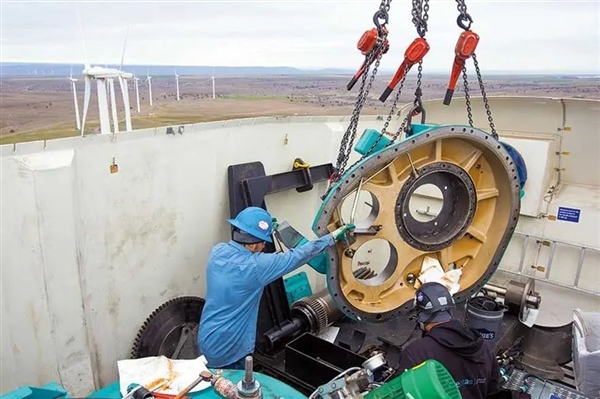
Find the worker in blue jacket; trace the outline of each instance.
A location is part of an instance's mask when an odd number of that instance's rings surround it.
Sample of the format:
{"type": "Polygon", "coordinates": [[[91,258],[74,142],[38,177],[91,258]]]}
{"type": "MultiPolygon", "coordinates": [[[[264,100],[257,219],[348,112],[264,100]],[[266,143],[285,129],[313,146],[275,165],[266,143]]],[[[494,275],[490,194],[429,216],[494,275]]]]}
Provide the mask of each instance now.
{"type": "Polygon", "coordinates": [[[355,225],[347,224],[324,236],[283,253],[262,253],[267,242],[272,243],[273,219],[266,210],[256,207],[247,207],[234,218],[227,221],[234,226],[233,239],[227,243],[219,243],[211,251],[206,273],[206,296],[198,333],[198,342],[200,351],[207,359],[209,368],[244,369],[244,357],[254,352],[259,305],[264,287],[279,278],[303,265],[334,244],[336,240],[345,240],[347,232],[353,229],[355,225]]]}

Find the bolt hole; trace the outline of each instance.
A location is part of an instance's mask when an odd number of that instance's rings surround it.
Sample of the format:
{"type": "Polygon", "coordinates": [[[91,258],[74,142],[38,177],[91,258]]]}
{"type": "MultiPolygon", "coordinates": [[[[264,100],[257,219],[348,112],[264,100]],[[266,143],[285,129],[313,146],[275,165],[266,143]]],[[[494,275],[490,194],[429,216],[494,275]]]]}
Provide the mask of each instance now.
{"type": "Polygon", "coordinates": [[[488,140],[488,136],[486,134],[485,139],[488,140]]]}

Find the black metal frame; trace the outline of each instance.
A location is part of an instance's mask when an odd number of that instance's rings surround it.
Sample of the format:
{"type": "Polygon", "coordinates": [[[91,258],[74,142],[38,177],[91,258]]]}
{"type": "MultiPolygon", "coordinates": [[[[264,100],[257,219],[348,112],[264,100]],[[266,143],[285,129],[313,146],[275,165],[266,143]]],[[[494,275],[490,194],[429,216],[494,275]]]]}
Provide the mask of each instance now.
{"type": "MultiPolygon", "coordinates": [[[[273,193],[295,189],[299,192],[310,191],[315,183],[326,181],[330,178],[334,169],[332,164],[326,164],[310,167],[303,167],[295,168],[290,171],[266,176],[264,165],[260,162],[251,162],[246,164],[230,165],[228,169],[230,217],[233,218],[246,207],[253,206],[261,207],[266,210],[265,196],[273,193]]],[[[286,320],[290,320],[291,316],[283,279],[279,278],[264,289],[260,304],[257,331],[257,348],[264,353],[268,351],[264,336],[266,332],[277,326],[281,326],[286,320]]],[[[274,244],[268,244],[264,251],[271,253],[275,252],[274,244]]]]}

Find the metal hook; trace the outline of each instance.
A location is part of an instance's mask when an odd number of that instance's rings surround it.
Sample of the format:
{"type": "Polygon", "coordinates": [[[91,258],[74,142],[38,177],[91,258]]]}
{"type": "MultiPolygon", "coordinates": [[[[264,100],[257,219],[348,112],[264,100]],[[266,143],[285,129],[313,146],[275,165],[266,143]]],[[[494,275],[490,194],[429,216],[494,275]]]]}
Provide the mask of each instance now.
{"type": "Polygon", "coordinates": [[[461,13],[457,18],[457,23],[459,27],[466,31],[470,29],[473,22],[473,20],[471,16],[467,13],[461,13]],[[468,26],[464,23],[468,21],[468,26]]]}
{"type": "Polygon", "coordinates": [[[383,10],[378,10],[374,15],[373,17],[373,21],[378,30],[382,28],[387,24],[389,20],[389,16],[387,12],[383,10]],[[384,20],[381,23],[380,20],[384,20]]]}
{"type": "Polygon", "coordinates": [[[421,21],[417,24],[416,28],[418,35],[422,38],[424,38],[427,31],[427,27],[426,22],[422,21],[421,21]]]}
{"type": "Polygon", "coordinates": [[[421,115],[421,124],[425,124],[426,118],[426,111],[422,104],[420,97],[416,102],[418,102],[418,105],[415,105],[407,115],[407,121],[405,129],[406,137],[410,137],[413,135],[412,128],[412,118],[420,113],[421,115]]]}

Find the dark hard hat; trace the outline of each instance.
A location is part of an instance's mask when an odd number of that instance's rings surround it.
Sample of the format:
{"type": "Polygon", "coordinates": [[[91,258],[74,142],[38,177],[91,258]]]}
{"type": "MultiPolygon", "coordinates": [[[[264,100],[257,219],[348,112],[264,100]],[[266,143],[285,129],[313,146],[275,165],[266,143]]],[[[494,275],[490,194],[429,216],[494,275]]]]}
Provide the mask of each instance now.
{"type": "Polygon", "coordinates": [[[455,304],[451,294],[443,284],[436,282],[424,283],[416,292],[415,297],[415,308],[418,314],[418,320],[423,323],[432,322],[438,322],[449,321],[452,317],[450,309],[454,308],[455,304]]]}

